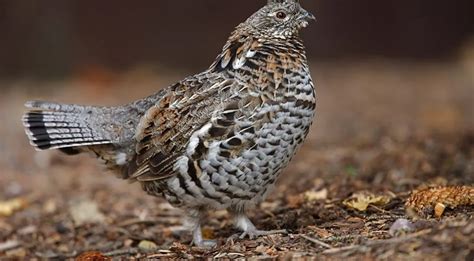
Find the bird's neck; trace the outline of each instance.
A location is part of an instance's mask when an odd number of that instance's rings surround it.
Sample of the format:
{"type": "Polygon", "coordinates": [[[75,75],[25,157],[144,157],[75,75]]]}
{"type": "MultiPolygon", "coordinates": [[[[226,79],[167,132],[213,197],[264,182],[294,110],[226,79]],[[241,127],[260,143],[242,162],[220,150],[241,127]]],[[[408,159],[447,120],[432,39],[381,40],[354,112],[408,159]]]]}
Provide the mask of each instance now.
{"type": "Polygon", "coordinates": [[[239,29],[232,33],[223,49],[209,69],[209,71],[218,72],[226,71],[232,73],[241,70],[250,70],[264,66],[268,63],[283,63],[282,59],[290,59],[302,65],[306,64],[306,57],[303,43],[297,34],[285,39],[262,37],[257,35],[246,33],[242,33],[239,29]]]}

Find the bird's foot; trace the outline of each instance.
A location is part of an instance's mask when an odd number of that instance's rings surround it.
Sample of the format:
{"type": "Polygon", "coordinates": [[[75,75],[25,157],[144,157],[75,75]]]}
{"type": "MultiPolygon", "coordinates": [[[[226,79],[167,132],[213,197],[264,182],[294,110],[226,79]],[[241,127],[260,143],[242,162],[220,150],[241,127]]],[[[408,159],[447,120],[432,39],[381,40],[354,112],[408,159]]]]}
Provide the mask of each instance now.
{"type": "Polygon", "coordinates": [[[285,234],[289,233],[285,230],[271,230],[267,231],[263,230],[258,230],[248,218],[244,215],[240,215],[236,217],[236,226],[244,232],[238,236],[241,240],[247,237],[250,239],[255,239],[256,237],[263,236],[278,234],[285,234]]]}
{"type": "Polygon", "coordinates": [[[288,231],[283,229],[284,230],[271,230],[267,231],[263,230],[255,230],[245,231],[241,233],[237,233],[229,237],[226,242],[229,244],[233,245],[234,241],[235,240],[248,238],[252,240],[258,238],[256,237],[265,236],[279,234],[288,234],[288,231]]]}

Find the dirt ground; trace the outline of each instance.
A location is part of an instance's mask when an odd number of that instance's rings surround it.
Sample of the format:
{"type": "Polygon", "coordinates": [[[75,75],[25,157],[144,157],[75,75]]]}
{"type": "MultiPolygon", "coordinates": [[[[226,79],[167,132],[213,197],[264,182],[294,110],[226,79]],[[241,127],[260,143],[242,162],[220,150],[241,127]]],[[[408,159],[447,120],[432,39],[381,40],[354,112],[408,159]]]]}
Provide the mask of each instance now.
{"type": "Polygon", "coordinates": [[[416,217],[406,214],[404,203],[414,189],[435,185],[474,185],[474,67],[468,62],[424,63],[398,63],[383,61],[314,64],[312,68],[318,95],[317,119],[307,140],[291,164],[283,173],[275,189],[261,206],[249,215],[260,229],[286,229],[288,234],[262,237],[255,240],[231,238],[236,232],[226,211],[211,212],[203,232],[206,236],[217,240],[218,246],[213,249],[201,249],[190,246],[191,236],[180,229],[184,221],[184,213],[171,207],[162,199],[146,196],[137,184],[130,184],[104,172],[100,164],[88,156],[68,157],[56,152],[35,152],[28,144],[20,123],[24,100],[34,98],[79,103],[112,105],[142,97],[185,76],[186,72],[168,72],[164,69],[137,69],[120,75],[98,70],[82,73],[68,80],[49,82],[22,79],[17,81],[1,82],[0,111],[2,122],[0,129],[0,259],[72,259],[77,257],[127,259],[221,258],[230,259],[252,257],[256,259],[301,259],[311,257],[315,259],[402,260],[474,260],[474,206],[461,206],[446,210],[441,217],[416,217]],[[357,210],[344,203],[359,192],[383,198],[383,202],[374,201],[364,210],[357,210]],[[398,229],[392,224],[399,219],[409,219],[408,229],[398,229]]]}

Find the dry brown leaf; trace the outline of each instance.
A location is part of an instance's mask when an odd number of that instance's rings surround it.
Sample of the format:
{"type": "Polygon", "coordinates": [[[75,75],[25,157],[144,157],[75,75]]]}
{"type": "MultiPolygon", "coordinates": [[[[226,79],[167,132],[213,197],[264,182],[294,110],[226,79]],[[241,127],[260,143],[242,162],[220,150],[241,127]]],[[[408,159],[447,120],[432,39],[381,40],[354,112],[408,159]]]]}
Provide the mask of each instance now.
{"type": "Polygon", "coordinates": [[[304,193],[296,195],[290,195],[286,197],[286,199],[287,203],[290,208],[297,208],[299,207],[306,202],[312,202],[320,200],[324,200],[328,198],[328,193],[327,189],[323,189],[319,191],[315,191],[309,190],[304,193]]]}
{"type": "Polygon", "coordinates": [[[278,252],[273,246],[269,248],[265,253],[270,256],[278,256],[278,252]]]}
{"type": "Polygon", "coordinates": [[[81,200],[75,200],[70,206],[69,211],[76,225],[81,225],[87,223],[101,223],[105,221],[105,217],[100,211],[95,201],[83,199],[81,200]]]}
{"type": "MultiPolygon", "coordinates": [[[[260,209],[266,210],[272,212],[278,208],[281,204],[280,202],[276,201],[272,202],[262,202],[260,206],[262,208],[260,209]]],[[[225,216],[222,217],[226,217],[228,214],[226,210],[225,212],[225,216]]]]}
{"type": "Polygon", "coordinates": [[[365,221],[364,219],[357,217],[350,217],[346,219],[347,222],[352,223],[364,223],[365,221]]]}
{"type": "Polygon", "coordinates": [[[431,215],[434,210],[434,215],[439,218],[443,215],[445,208],[451,208],[453,209],[459,206],[466,205],[474,205],[474,186],[443,186],[441,187],[436,187],[426,188],[419,191],[414,191],[407,201],[405,205],[408,213],[414,212],[419,215],[426,216],[431,215]]]}
{"type": "Polygon", "coordinates": [[[391,197],[384,195],[382,195],[378,196],[368,192],[359,192],[354,194],[350,197],[351,198],[346,199],[342,202],[344,206],[361,211],[366,211],[369,205],[383,206],[387,204],[391,201],[391,197]]]}
{"type": "Polygon", "coordinates": [[[25,248],[18,248],[6,252],[6,256],[12,260],[25,260],[25,258],[27,254],[27,252],[25,248]]]}
{"type": "Polygon", "coordinates": [[[263,245],[260,245],[256,247],[255,251],[259,253],[265,253],[267,252],[269,248],[268,247],[263,245]]]}
{"type": "Polygon", "coordinates": [[[171,251],[182,252],[188,249],[188,246],[179,242],[173,242],[173,243],[170,248],[171,251]]]}
{"type": "Polygon", "coordinates": [[[89,251],[91,252],[86,252],[82,254],[75,259],[77,261],[106,261],[113,260],[110,258],[105,256],[101,253],[96,251],[89,251]]]}
{"type": "Polygon", "coordinates": [[[323,200],[327,199],[328,195],[328,191],[326,188],[319,191],[308,191],[304,193],[304,197],[307,202],[313,202],[319,200],[323,200]]]}
{"type": "Polygon", "coordinates": [[[123,247],[127,247],[130,248],[134,242],[132,239],[126,239],[123,244],[125,246],[123,247]]]}
{"type": "Polygon", "coordinates": [[[43,208],[43,209],[46,213],[50,214],[53,213],[58,209],[57,205],[55,201],[51,199],[49,199],[44,203],[43,208]]]}
{"type": "Polygon", "coordinates": [[[290,195],[286,197],[286,199],[287,203],[290,208],[297,208],[301,206],[304,202],[304,198],[303,195],[299,194],[297,195],[290,195]]]}
{"type": "Polygon", "coordinates": [[[0,202],[0,216],[10,216],[15,212],[20,210],[26,207],[27,205],[27,201],[23,198],[16,198],[14,199],[0,202]]]}
{"type": "Polygon", "coordinates": [[[309,226],[308,228],[316,234],[319,238],[323,238],[324,239],[329,237],[334,235],[327,230],[322,228],[319,228],[315,226],[309,226]]]}

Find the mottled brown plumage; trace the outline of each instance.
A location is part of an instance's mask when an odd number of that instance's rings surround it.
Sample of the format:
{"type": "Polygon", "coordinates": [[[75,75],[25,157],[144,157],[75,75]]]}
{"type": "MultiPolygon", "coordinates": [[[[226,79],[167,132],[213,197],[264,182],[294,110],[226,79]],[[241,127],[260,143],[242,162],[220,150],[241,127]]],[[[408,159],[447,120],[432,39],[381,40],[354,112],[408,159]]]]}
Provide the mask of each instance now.
{"type": "Polygon", "coordinates": [[[39,149],[59,149],[70,154],[86,151],[94,153],[122,178],[139,182],[147,193],[157,196],[163,196],[171,203],[188,209],[195,222],[193,229],[195,244],[204,246],[209,243],[202,239],[200,228],[202,213],[210,209],[228,209],[235,217],[237,226],[249,237],[269,234],[282,231],[258,231],[244,213],[263,200],[275,182],[280,172],[289,162],[308,133],[314,115],[316,97],[299,31],[315,18],[293,0],[269,0],[267,4],[235,29],[215,61],[206,71],[187,78],[153,95],[124,106],[114,107],[98,107],[35,102],[26,103],[31,110],[24,117],[24,124],[32,144],[39,149]]]}

